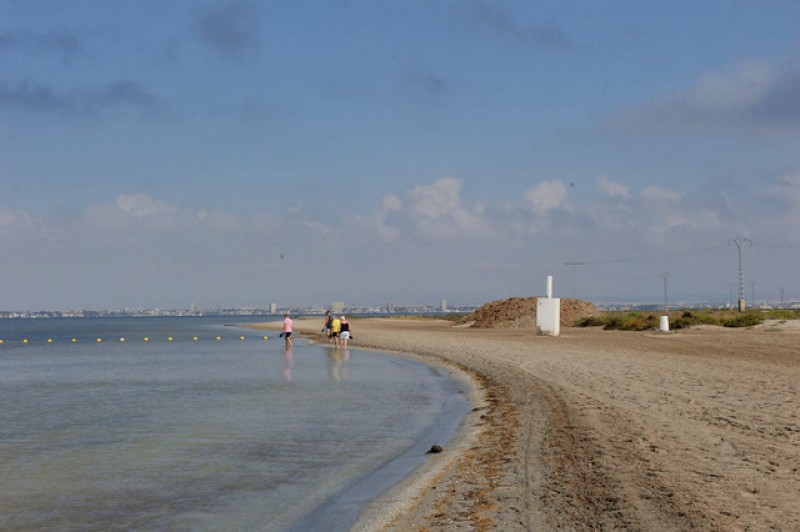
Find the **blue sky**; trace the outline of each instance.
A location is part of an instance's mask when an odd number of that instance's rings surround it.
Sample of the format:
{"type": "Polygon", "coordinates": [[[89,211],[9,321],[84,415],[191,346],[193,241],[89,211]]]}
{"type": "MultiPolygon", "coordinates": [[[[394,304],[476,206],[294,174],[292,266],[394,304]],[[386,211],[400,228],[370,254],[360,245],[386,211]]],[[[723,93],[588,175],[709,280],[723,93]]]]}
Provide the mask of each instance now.
{"type": "Polygon", "coordinates": [[[665,272],[674,299],[727,301],[738,274],[734,237],[745,237],[746,299],[800,299],[800,4],[790,1],[323,1],[0,0],[0,309],[42,309],[256,305],[406,303],[448,301],[459,305],[543,293],[545,275],[555,275],[556,295],[600,301],[662,300],[665,272]],[[564,263],[587,262],[573,270],[564,263]]]}

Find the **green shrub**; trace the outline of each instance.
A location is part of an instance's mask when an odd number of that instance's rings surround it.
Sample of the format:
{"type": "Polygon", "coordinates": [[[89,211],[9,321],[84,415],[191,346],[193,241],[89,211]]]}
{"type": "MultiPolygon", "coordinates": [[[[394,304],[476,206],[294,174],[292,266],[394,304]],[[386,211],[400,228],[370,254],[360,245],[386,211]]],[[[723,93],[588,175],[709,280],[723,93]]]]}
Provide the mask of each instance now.
{"type": "MultiPolygon", "coordinates": [[[[688,328],[699,325],[709,325],[731,327],[750,327],[763,323],[765,317],[772,319],[800,319],[800,311],[792,310],[776,310],[766,313],[760,310],[751,310],[743,314],[732,310],[686,310],[679,313],[675,312],[670,320],[670,328],[675,330],[688,328]]],[[[659,330],[659,316],[649,313],[632,311],[627,312],[605,312],[595,316],[585,317],[577,321],[575,325],[581,327],[602,327],[606,330],[639,331],[659,330]]]]}
{"type": "Polygon", "coordinates": [[[658,318],[653,315],[646,315],[639,313],[629,313],[624,316],[610,316],[606,321],[604,325],[605,330],[640,331],[653,330],[658,328],[658,318]]]}
{"type": "Polygon", "coordinates": [[[723,320],[722,325],[726,327],[751,327],[762,323],[764,320],[763,316],[747,313],[749,314],[742,314],[729,319],[723,320]]]}
{"type": "Polygon", "coordinates": [[[800,319],[800,310],[794,309],[774,309],[767,312],[767,318],[775,320],[791,320],[800,319]]]}
{"type": "Polygon", "coordinates": [[[708,325],[721,325],[720,320],[709,313],[705,312],[700,312],[700,313],[688,311],[684,311],[680,317],[671,322],[670,327],[673,329],[681,329],[703,324],[708,325]]]}
{"type": "Polygon", "coordinates": [[[620,317],[610,317],[606,322],[604,326],[604,330],[621,330],[624,324],[624,320],[620,317]]]}
{"type": "Polygon", "coordinates": [[[576,322],[576,326],[581,327],[589,327],[604,326],[606,323],[606,319],[601,316],[589,316],[580,319],[576,322]]]}

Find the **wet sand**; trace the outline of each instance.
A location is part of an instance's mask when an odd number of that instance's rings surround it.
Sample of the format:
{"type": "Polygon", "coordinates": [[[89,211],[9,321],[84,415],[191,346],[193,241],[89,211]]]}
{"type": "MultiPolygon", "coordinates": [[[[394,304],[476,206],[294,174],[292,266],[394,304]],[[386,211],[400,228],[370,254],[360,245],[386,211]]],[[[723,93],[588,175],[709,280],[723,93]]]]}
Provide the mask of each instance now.
{"type": "MultiPolygon", "coordinates": [[[[351,346],[414,354],[430,362],[460,368],[474,378],[480,392],[473,399],[475,407],[459,437],[405,482],[373,502],[356,528],[368,530],[435,530],[472,528],[482,530],[612,529],[657,530],[713,529],[722,530],[800,530],[800,328],[797,321],[746,329],[703,328],[665,333],[566,328],[558,338],[537,336],[533,330],[456,328],[441,320],[357,318],[351,321],[355,339],[351,346]]],[[[322,319],[295,320],[295,330],[318,339],[322,319]]]]}

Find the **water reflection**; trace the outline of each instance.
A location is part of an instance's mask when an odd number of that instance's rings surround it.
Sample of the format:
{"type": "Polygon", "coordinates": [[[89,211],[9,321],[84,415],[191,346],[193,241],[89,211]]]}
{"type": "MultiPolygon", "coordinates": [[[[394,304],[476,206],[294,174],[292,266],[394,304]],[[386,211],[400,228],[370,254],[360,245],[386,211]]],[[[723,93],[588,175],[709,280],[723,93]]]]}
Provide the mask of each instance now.
{"type": "Polygon", "coordinates": [[[331,377],[337,382],[350,379],[350,371],[349,366],[347,363],[351,357],[350,350],[345,350],[341,351],[337,349],[328,351],[328,357],[331,377]]]}
{"type": "Polygon", "coordinates": [[[284,355],[284,368],[282,374],[283,379],[287,382],[292,382],[293,354],[293,350],[291,346],[285,348],[284,355]]]}

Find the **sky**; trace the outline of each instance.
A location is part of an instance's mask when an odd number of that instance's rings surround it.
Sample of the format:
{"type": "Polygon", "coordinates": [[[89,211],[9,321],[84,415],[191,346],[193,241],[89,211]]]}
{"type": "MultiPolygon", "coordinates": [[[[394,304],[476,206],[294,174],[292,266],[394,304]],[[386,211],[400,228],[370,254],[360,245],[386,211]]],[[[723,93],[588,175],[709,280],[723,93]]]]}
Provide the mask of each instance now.
{"type": "Polygon", "coordinates": [[[738,238],[742,243],[744,296],[750,303],[800,299],[800,3],[793,0],[670,1],[307,0],[0,0],[0,310],[155,308],[327,305],[336,301],[359,305],[439,303],[478,305],[493,300],[544,294],[547,275],[554,275],[554,295],[603,302],[664,301],[694,301],[736,299],[739,289],[738,238]]]}

